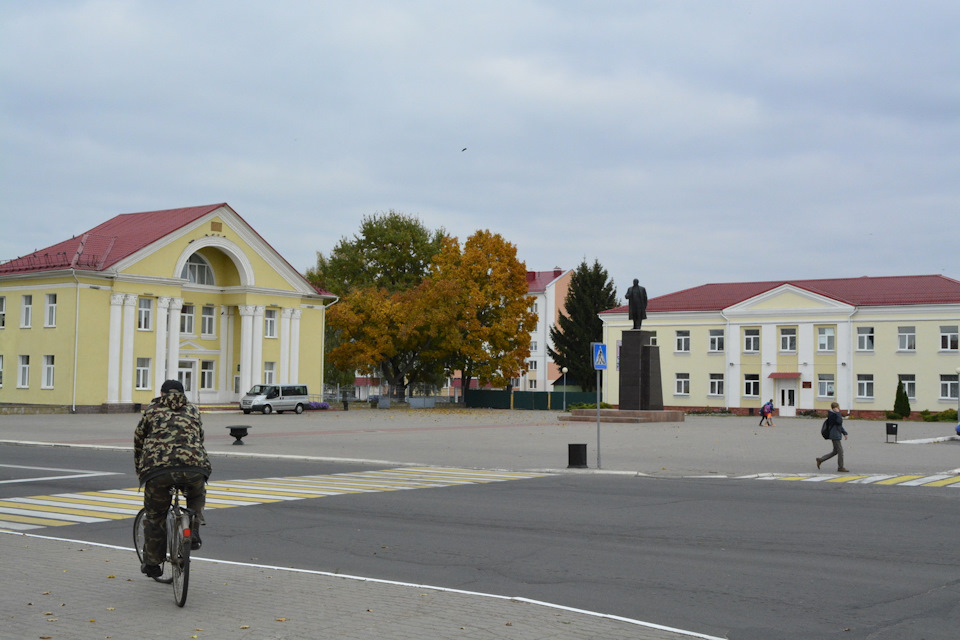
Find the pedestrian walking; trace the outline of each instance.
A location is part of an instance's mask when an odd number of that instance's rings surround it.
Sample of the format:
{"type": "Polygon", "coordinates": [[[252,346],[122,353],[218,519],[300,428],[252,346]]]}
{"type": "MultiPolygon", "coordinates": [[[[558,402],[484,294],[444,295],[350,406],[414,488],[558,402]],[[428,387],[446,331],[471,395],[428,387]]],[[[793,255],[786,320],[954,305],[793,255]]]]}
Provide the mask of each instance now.
{"type": "Polygon", "coordinates": [[[759,426],[764,426],[764,421],[766,421],[766,426],[776,426],[772,422],[772,414],[774,410],[772,398],[769,401],[762,406],[760,410],[761,418],[759,426]]]}
{"type": "Polygon", "coordinates": [[[820,469],[822,463],[836,455],[838,459],[838,472],[850,472],[844,465],[844,452],[842,443],[842,439],[848,439],[848,433],[842,425],[843,419],[837,402],[833,402],[827,416],[828,438],[832,441],[833,447],[833,451],[825,456],[816,458],[817,469],[820,469]]]}

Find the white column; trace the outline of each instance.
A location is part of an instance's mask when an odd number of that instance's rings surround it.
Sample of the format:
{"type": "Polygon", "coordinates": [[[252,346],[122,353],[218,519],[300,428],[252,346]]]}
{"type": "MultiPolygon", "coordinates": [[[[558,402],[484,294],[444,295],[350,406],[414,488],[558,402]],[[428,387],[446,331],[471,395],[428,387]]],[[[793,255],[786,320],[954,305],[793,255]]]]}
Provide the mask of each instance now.
{"type": "Polygon", "coordinates": [[[263,382],[263,355],[262,357],[264,315],[265,307],[261,305],[254,306],[253,323],[252,345],[251,370],[252,380],[256,383],[263,382]]]}
{"type": "Polygon", "coordinates": [[[224,306],[219,306],[220,322],[220,351],[219,370],[218,401],[224,401],[231,397],[232,381],[229,365],[229,324],[228,307],[224,306]]]}
{"type": "Polygon", "coordinates": [[[168,323],[168,311],[171,299],[168,297],[159,297],[157,303],[156,332],[156,346],[154,368],[154,396],[159,397],[161,386],[165,380],[167,345],[168,323]]]}
{"type": "Polygon", "coordinates": [[[297,381],[290,377],[290,357],[289,353],[290,343],[290,320],[293,309],[282,309],[281,313],[280,328],[280,384],[288,383],[297,381]]]}
{"type": "Polygon", "coordinates": [[[123,333],[120,365],[120,403],[132,403],[132,397],[135,373],[134,358],[134,343],[136,312],[138,296],[134,294],[128,294],[124,296],[122,317],[123,333]]]}
{"type": "Polygon", "coordinates": [[[245,393],[253,385],[251,373],[252,351],[253,321],[254,307],[249,305],[240,305],[239,310],[241,318],[240,361],[240,392],[245,393]]]}
{"type": "Polygon", "coordinates": [[[109,319],[108,352],[107,394],[106,401],[110,403],[118,403],[120,396],[120,363],[122,332],[122,307],[124,299],[124,294],[112,294],[110,300],[111,305],[109,319]]]}
{"type": "Polygon", "coordinates": [[[166,379],[177,379],[179,360],[180,326],[181,311],[183,306],[183,298],[171,298],[169,305],[170,312],[168,318],[168,341],[166,375],[166,379]]]}
{"type": "Polygon", "coordinates": [[[291,315],[290,340],[289,353],[290,351],[290,378],[292,382],[300,382],[299,377],[300,321],[302,313],[302,309],[293,309],[291,315]]]}

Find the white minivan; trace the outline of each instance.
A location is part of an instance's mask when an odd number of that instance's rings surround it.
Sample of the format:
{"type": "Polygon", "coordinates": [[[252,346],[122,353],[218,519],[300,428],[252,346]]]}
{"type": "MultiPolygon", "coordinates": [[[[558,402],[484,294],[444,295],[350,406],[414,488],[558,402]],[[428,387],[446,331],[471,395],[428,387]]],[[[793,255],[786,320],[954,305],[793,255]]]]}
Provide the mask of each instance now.
{"type": "Polygon", "coordinates": [[[279,414],[286,410],[291,410],[300,415],[309,403],[308,389],[306,385],[290,384],[275,385],[259,384],[253,386],[240,401],[240,407],[244,414],[248,414],[252,411],[260,411],[264,414],[269,414],[275,411],[279,414]]]}

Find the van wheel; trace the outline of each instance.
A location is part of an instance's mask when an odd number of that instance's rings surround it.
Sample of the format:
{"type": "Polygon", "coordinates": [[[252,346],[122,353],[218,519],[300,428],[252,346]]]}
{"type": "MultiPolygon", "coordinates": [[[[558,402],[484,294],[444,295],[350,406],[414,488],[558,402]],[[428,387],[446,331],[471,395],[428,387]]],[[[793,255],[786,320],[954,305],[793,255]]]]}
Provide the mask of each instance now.
{"type": "Polygon", "coordinates": [[[268,404],[263,406],[262,413],[265,415],[272,413],[272,409],[271,405],[268,404]]]}
{"type": "Polygon", "coordinates": [[[244,409],[243,412],[245,414],[249,414],[252,412],[248,409],[244,409]]]}
{"type": "Polygon", "coordinates": [[[303,413],[304,409],[303,405],[299,403],[298,403],[295,408],[295,413],[299,415],[303,413]]]}

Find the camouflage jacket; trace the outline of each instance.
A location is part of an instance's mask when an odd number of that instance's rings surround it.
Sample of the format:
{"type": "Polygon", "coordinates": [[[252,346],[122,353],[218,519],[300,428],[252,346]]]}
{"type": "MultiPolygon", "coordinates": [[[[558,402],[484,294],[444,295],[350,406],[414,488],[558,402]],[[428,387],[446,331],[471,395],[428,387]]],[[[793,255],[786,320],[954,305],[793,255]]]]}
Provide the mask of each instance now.
{"type": "Polygon", "coordinates": [[[209,478],[211,467],[204,445],[204,435],[200,413],[196,406],[189,403],[182,393],[172,392],[155,400],[144,412],[135,432],[134,445],[135,468],[141,484],[168,470],[189,471],[199,471],[209,478]]]}

